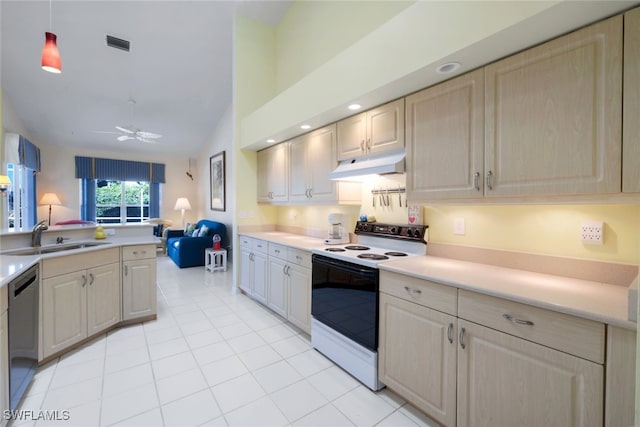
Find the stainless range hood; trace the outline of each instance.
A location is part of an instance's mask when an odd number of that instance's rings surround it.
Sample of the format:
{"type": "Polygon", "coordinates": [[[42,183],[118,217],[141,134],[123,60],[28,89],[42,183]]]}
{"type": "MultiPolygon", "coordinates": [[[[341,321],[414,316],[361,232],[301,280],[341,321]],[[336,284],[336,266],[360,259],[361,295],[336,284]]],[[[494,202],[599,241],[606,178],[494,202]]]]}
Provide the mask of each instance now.
{"type": "Polygon", "coordinates": [[[369,176],[374,175],[396,174],[405,172],[405,150],[398,152],[398,151],[374,157],[366,157],[347,160],[340,162],[337,168],[328,175],[331,180],[356,181],[362,181],[369,176]]]}

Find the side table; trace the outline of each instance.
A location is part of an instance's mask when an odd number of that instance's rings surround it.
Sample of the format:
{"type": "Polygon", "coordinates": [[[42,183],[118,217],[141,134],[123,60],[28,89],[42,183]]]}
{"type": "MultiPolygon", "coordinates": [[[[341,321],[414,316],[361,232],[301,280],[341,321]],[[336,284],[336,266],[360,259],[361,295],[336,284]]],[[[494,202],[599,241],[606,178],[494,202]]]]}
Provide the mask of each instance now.
{"type": "Polygon", "coordinates": [[[205,266],[206,270],[212,272],[220,270],[225,272],[227,269],[227,253],[226,249],[215,250],[211,248],[207,248],[205,251],[205,266]]]}

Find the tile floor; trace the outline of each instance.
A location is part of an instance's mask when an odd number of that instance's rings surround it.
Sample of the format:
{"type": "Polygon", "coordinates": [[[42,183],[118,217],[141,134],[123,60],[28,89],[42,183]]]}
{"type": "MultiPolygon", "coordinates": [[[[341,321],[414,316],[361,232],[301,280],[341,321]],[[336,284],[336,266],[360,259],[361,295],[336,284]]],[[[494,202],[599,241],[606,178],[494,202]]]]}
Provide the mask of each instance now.
{"type": "MultiPolygon", "coordinates": [[[[54,422],[15,420],[9,425],[16,426],[234,426],[430,426],[435,424],[396,395],[386,389],[374,394],[311,347],[309,337],[261,305],[241,294],[232,294],[232,271],[208,273],[203,267],[179,270],[168,257],[160,256],[158,260],[158,320],[116,330],[40,368],[19,409],[33,412],[32,418],[46,411],[68,411],[68,419],[54,422]]],[[[66,413],[58,412],[59,419],[66,413]]]]}

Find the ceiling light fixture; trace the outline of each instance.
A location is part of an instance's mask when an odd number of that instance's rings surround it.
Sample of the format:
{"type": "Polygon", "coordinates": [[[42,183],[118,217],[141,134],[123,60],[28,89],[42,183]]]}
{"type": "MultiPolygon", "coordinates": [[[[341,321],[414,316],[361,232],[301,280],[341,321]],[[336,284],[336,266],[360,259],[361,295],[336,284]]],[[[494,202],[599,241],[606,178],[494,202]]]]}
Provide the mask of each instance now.
{"type": "MultiPolygon", "coordinates": [[[[44,70],[55,74],[61,73],[62,68],[61,65],[61,60],[57,44],[57,36],[52,32],[45,32],[45,44],[42,51],[41,60],[41,65],[44,70]]],[[[49,0],[50,18],[50,22],[49,29],[52,30],[52,9],[51,0],[49,0]]]]}
{"type": "Polygon", "coordinates": [[[273,139],[267,139],[266,142],[270,144],[277,142],[273,139]]]}
{"type": "Polygon", "coordinates": [[[359,104],[352,104],[348,106],[348,109],[351,110],[357,110],[361,108],[361,105],[359,104]]]}
{"type": "Polygon", "coordinates": [[[457,62],[448,62],[437,67],[436,72],[440,74],[448,74],[458,70],[461,66],[461,64],[457,62]]]}
{"type": "Polygon", "coordinates": [[[311,128],[311,126],[307,124],[304,124],[300,126],[301,129],[306,130],[311,128]]]}

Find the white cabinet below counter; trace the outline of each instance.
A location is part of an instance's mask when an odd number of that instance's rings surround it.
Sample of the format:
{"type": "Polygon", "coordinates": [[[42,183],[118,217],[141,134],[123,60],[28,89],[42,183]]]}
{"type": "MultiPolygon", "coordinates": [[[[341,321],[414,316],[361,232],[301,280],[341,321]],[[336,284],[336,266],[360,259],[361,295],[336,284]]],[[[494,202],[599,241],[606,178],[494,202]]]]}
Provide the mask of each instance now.
{"type": "Polygon", "coordinates": [[[156,299],[156,247],[153,245],[122,246],[122,321],[143,318],[150,318],[156,314],[157,297],[156,299]]]}

